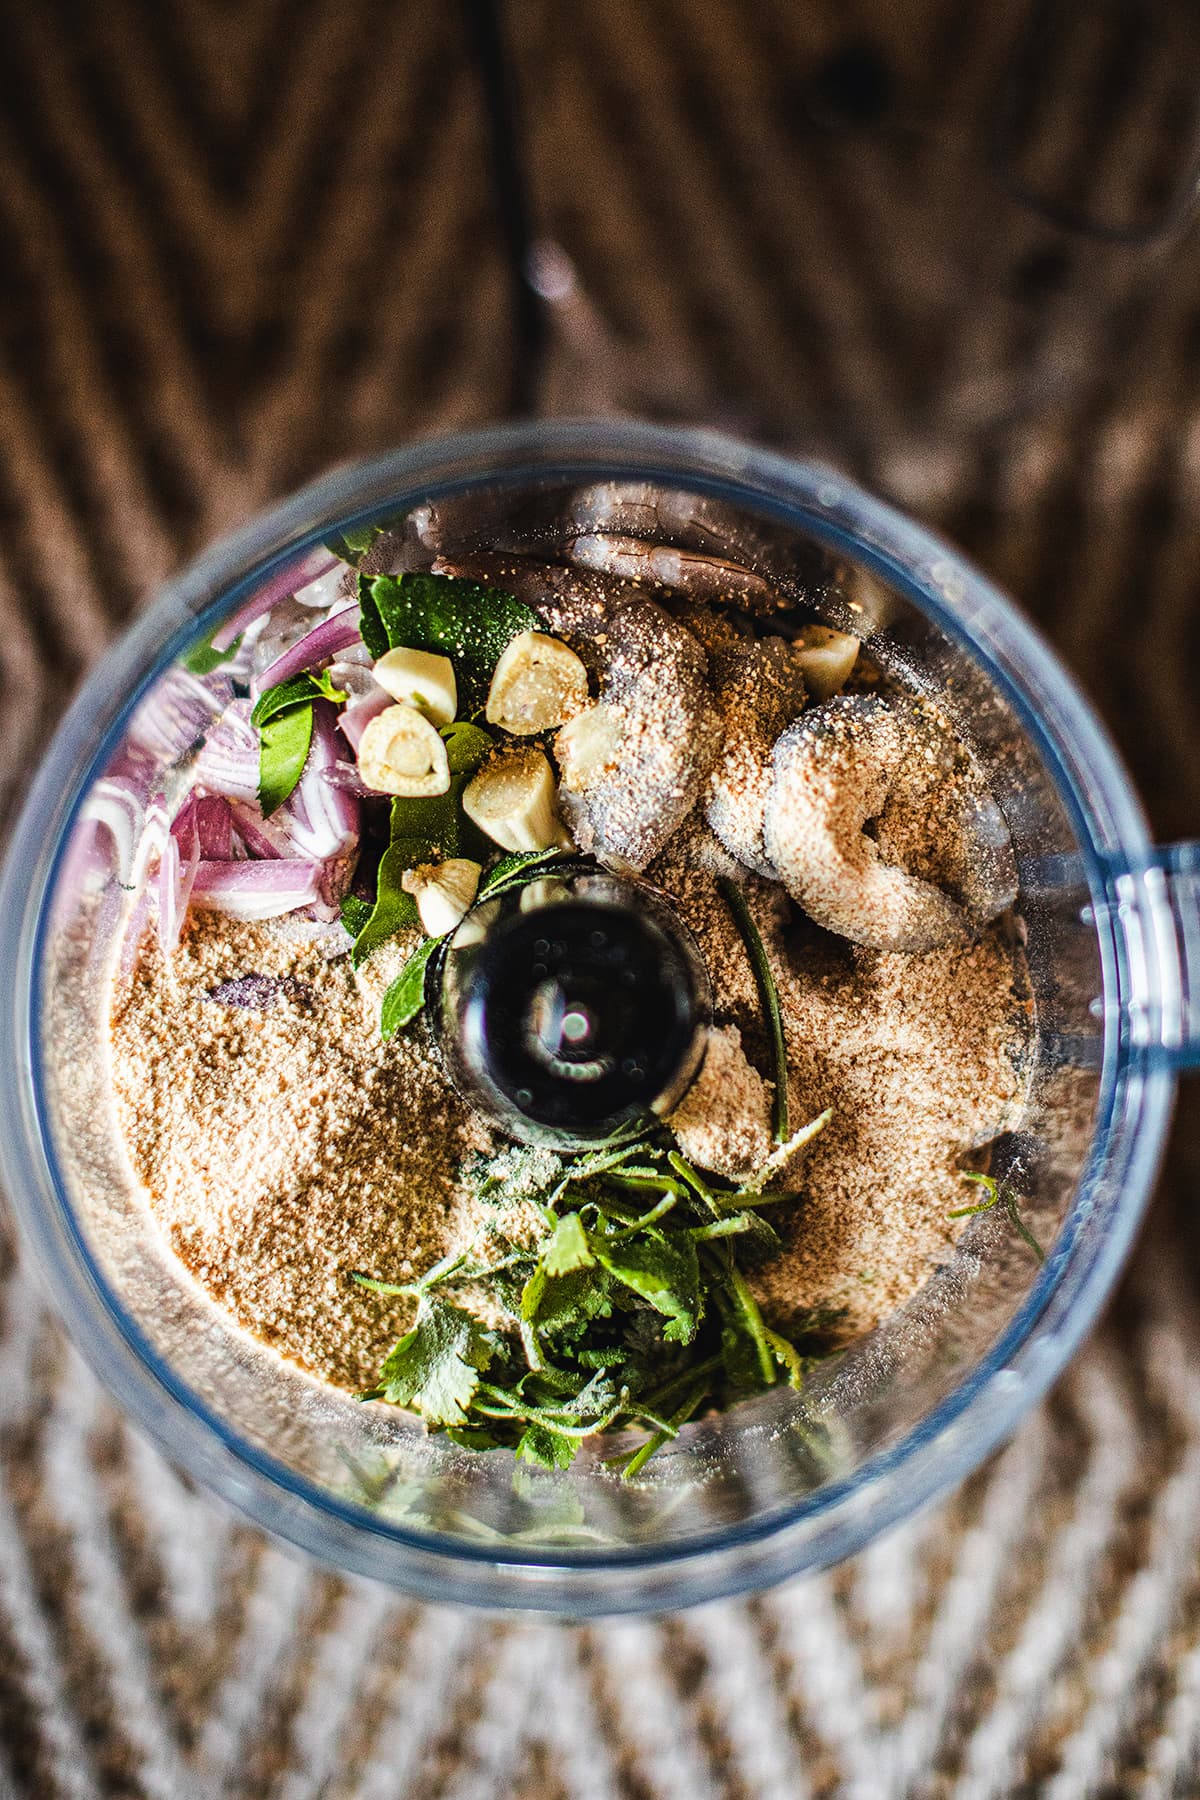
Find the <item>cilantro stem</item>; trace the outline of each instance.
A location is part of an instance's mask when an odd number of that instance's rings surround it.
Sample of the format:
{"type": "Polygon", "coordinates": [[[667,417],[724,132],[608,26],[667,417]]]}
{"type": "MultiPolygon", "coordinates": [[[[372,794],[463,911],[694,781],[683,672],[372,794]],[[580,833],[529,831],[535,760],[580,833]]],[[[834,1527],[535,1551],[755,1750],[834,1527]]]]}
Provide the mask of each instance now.
{"type": "Polygon", "coordinates": [[[754,1224],[751,1215],[744,1213],[738,1213],[715,1220],[705,1225],[691,1228],[689,1234],[697,1243],[718,1238],[743,1234],[752,1229],[754,1224]]]}
{"type": "Polygon", "coordinates": [[[730,1259],[730,1285],[748,1331],[755,1345],[765,1385],[769,1387],[775,1384],[776,1376],[775,1351],[759,1307],[741,1273],[730,1259]]]}
{"type": "Polygon", "coordinates": [[[961,1178],[983,1188],[988,1197],[980,1203],[952,1210],[947,1216],[951,1219],[973,1216],[990,1210],[998,1204],[1002,1205],[1017,1233],[1031,1250],[1040,1264],[1046,1261],[1046,1253],[1035,1236],[1020,1216],[1016,1195],[1007,1184],[998,1184],[992,1176],[976,1171],[962,1171],[961,1178]]]}
{"type": "Polygon", "coordinates": [[[646,1406],[655,1411],[659,1411],[672,1394],[687,1384],[700,1378],[709,1376],[720,1367],[722,1360],[721,1355],[713,1355],[695,1366],[686,1369],[654,1391],[647,1399],[646,1406]]]}
{"type": "Polygon", "coordinates": [[[777,1143],[783,1144],[789,1136],[787,1076],[787,1056],[777,987],[766,951],[743,888],[729,876],[719,876],[717,883],[718,889],[729,908],[746,950],[756,982],[768,1029],[773,1061],[774,1095],[772,1116],[773,1136],[777,1143]]]}
{"type": "Polygon", "coordinates": [[[681,1176],[688,1186],[700,1199],[715,1219],[722,1217],[722,1209],[717,1198],[691,1164],[686,1161],[678,1152],[672,1151],[668,1157],[669,1164],[681,1176]]]}
{"type": "Polygon", "coordinates": [[[633,1220],[620,1231],[613,1234],[612,1241],[617,1242],[622,1241],[653,1224],[668,1212],[677,1204],[678,1195],[668,1192],[651,1210],[633,1220]]]}
{"type": "Polygon", "coordinates": [[[708,1393],[710,1384],[706,1380],[695,1385],[689,1392],[682,1406],[670,1417],[669,1426],[657,1432],[635,1451],[622,1469],[621,1480],[631,1480],[646,1464],[694,1413],[701,1401],[708,1393]]]}

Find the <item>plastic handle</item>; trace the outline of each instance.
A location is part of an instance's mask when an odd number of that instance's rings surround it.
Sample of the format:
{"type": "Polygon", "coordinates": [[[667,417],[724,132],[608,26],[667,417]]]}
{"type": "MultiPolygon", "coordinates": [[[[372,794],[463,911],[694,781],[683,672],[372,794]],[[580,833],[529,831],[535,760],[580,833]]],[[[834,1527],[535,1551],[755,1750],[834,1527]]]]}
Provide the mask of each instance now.
{"type": "Polygon", "coordinates": [[[1179,1068],[1200,1068],[1200,841],[1157,848],[1137,867],[1124,865],[1113,873],[1114,901],[1123,932],[1131,978],[1131,1009],[1135,1041],[1161,1051],[1179,1068]]]}

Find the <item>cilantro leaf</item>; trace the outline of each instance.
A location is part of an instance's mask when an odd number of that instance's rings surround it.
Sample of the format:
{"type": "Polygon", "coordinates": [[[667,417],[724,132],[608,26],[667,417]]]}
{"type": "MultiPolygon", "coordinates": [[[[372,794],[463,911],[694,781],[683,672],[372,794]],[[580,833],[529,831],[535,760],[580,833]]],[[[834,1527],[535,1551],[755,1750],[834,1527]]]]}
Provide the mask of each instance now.
{"type": "MultiPolygon", "coordinates": [[[[787,1381],[798,1387],[813,1358],[768,1325],[736,1259],[763,1196],[693,1170],[657,1131],[639,1143],[566,1156],[516,1150],[468,1161],[463,1174],[489,1212],[474,1246],[448,1257],[403,1291],[418,1293],[422,1306],[415,1329],[398,1346],[371,1397],[407,1394],[432,1430],[447,1429],[443,1415],[455,1408],[466,1417],[448,1426],[467,1447],[506,1447],[517,1455],[513,1490],[519,1500],[536,1501],[538,1470],[563,1470],[584,1440],[617,1427],[646,1433],[641,1444],[610,1459],[629,1480],[708,1402],[720,1406],[787,1381]],[[497,1333],[447,1301],[440,1339],[420,1335],[435,1278],[440,1296],[456,1286],[476,1305],[481,1292],[505,1323],[497,1333]],[[442,1373],[425,1389],[424,1363],[432,1356],[442,1373]],[[506,1209],[517,1208],[521,1225],[509,1235],[506,1209]],[[440,1369],[445,1345],[454,1348],[459,1362],[440,1369]],[[656,1195],[648,1213],[637,1202],[644,1188],[656,1195]],[[473,1323],[478,1337],[463,1337],[473,1323]]],[[[389,1284],[359,1282],[388,1295],[389,1284]]]]}
{"type": "Polygon", "coordinates": [[[542,1256],[542,1266],[548,1276],[560,1276],[580,1268],[592,1266],[595,1262],[582,1221],[577,1212],[569,1212],[560,1218],[542,1256]]]}
{"type": "Polygon", "coordinates": [[[507,643],[520,632],[537,628],[539,621],[533,609],[510,594],[459,578],[412,572],[402,574],[358,577],[362,636],[376,659],[390,647],[407,647],[446,654],[453,660],[462,710],[474,711],[484,702],[493,671],[507,643]]]}
{"type": "Polygon", "coordinates": [[[577,1452],[578,1440],[556,1433],[537,1421],[532,1421],[526,1428],[516,1446],[517,1460],[552,1470],[560,1470],[570,1466],[577,1452]]]}
{"type": "Polygon", "coordinates": [[[407,960],[400,973],[387,989],[381,1006],[381,1037],[386,1041],[410,1023],[421,1011],[425,1003],[425,981],[428,962],[443,939],[439,936],[425,939],[407,960]]]}
{"type": "Polygon", "coordinates": [[[324,541],[324,547],[341,560],[356,567],[382,534],[382,527],[375,525],[365,525],[350,528],[343,533],[335,534],[324,541]]]}
{"type": "Polygon", "coordinates": [[[696,1246],[687,1231],[654,1229],[638,1237],[611,1246],[598,1237],[592,1240],[597,1260],[616,1280],[632,1290],[670,1320],[664,1335],[685,1345],[695,1336],[700,1310],[700,1279],[696,1246]]]}
{"type": "Polygon", "coordinates": [[[491,1363],[495,1349],[489,1333],[468,1313],[441,1298],[426,1298],[421,1301],[415,1325],[397,1342],[383,1364],[379,1385],[383,1398],[396,1405],[417,1408],[429,1424],[460,1427],[467,1423],[467,1409],[474,1397],[481,1375],[491,1363]]]}
{"type": "Polygon", "coordinates": [[[276,810],[292,793],[302,776],[310,749],[313,727],[313,704],[309,702],[277,714],[260,727],[258,798],[261,811],[265,818],[276,810]]]}
{"type": "Polygon", "coordinates": [[[242,642],[242,635],[240,634],[226,650],[218,650],[208,641],[194,647],[181,658],[182,666],[191,673],[200,676],[211,674],[235,656],[242,642]]]}

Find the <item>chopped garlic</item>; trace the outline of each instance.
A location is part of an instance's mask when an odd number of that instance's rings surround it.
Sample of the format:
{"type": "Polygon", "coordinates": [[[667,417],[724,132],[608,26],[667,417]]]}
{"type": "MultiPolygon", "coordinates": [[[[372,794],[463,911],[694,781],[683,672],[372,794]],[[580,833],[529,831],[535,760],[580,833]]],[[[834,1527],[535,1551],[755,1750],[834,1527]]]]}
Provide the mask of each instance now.
{"type": "Polygon", "coordinates": [[[794,642],[793,650],[802,670],[807,691],[817,702],[823,702],[840,692],[853,670],[860,648],[860,641],[857,637],[820,625],[809,625],[794,642]]]}
{"type": "Polygon", "coordinates": [[[560,639],[531,630],[520,633],[509,642],[498,661],[490,685],[486,709],[487,721],[515,735],[525,736],[560,727],[587,703],[587,672],[579,657],[560,639]]]}
{"type": "Polygon", "coordinates": [[[473,778],[463,793],[463,807],[469,818],[496,843],[508,851],[530,851],[570,845],[571,841],[556,812],[556,783],[548,761],[541,751],[530,748],[508,751],[491,759],[473,778]]]}
{"type": "Polygon", "coordinates": [[[405,797],[431,797],[449,791],[450,775],[446,746],[436,729],[414,706],[397,703],[369,721],[362,734],[357,757],[359,772],[365,785],[375,791],[405,797]]]}
{"type": "Polygon", "coordinates": [[[454,721],[457,711],[457,691],[454,667],[449,657],[416,649],[400,647],[390,650],[377,660],[373,669],[374,678],[395,700],[415,707],[436,726],[448,725],[454,721]]]}
{"type": "Polygon", "coordinates": [[[452,858],[435,865],[423,865],[404,874],[401,886],[415,899],[420,920],[428,936],[440,937],[456,929],[474,902],[482,872],[481,865],[469,859],[452,858]]]}

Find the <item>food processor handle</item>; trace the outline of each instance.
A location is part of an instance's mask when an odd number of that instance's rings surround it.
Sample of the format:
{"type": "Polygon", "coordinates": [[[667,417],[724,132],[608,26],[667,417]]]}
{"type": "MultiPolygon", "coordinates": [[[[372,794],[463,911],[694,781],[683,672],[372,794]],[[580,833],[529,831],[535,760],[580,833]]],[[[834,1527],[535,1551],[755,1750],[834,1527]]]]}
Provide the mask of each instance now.
{"type": "Polygon", "coordinates": [[[1158,847],[1133,867],[1124,861],[1112,876],[1113,901],[1126,951],[1129,987],[1129,1007],[1135,1036],[1150,1048],[1160,1050],[1177,1069],[1200,1069],[1200,841],[1158,847]]]}

